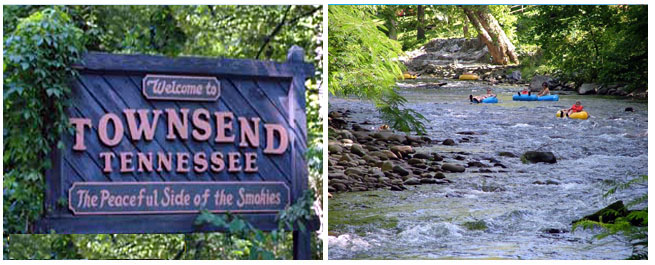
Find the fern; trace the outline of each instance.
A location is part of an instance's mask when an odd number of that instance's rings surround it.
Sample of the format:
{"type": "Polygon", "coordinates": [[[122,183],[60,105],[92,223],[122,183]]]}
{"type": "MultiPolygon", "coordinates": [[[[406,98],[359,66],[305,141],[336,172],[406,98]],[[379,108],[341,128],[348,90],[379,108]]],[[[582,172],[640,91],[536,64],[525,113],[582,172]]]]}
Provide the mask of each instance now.
{"type": "MultiPolygon", "coordinates": [[[[633,248],[633,254],[627,259],[648,259],[648,207],[640,210],[626,210],[629,208],[647,201],[649,195],[645,194],[628,203],[623,209],[619,210],[612,209],[608,207],[598,212],[599,216],[598,221],[583,219],[573,223],[572,231],[581,228],[585,230],[600,228],[602,231],[593,237],[599,240],[612,235],[621,235],[629,240],[633,248]],[[603,217],[616,217],[615,219],[605,222],[603,221],[603,217]]],[[[644,175],[633,179],[624,183],[617,184],[608,190],[604,195],[605,197],[614,194],[618,191],[624,190],[635,185],[647,184],[647,176],[644,175]]]]}

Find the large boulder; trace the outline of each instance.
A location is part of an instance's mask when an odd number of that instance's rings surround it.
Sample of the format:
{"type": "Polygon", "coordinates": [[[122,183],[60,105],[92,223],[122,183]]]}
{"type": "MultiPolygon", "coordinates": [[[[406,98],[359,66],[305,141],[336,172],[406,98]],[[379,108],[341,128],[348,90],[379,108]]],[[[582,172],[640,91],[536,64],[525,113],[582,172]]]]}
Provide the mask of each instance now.
{"type": "Polygon", "coordinates": [[[581,95],[592,94],[596,94],[599,87],[600,86],[594,83],[584,83],[578,88],[577,92],[581,95]]]}
{"type": "Polygon", "coordinates": [[[531,162],[532,163],[537,163],[541,162],[548,163],[557,163],[555,155],[551,152],[550,152],[528,151],[521,156],[521,160],[525,163],[531,162]]]}
{"type": "Polygon", "coordinates": [[[616,201],[610,205],[592,214],[586,216],[578,220],[573,221],[573,223],[584,220],[597,221],[595,222],[601,221],[605,223],[614,223],[615,220],[620,217],[626,217],[629,213],[628,209],[624,205],[622,201],[616,201]]]}
{"type": "Polygon", "coordinates": [[[460,165],[444,163],[441,167],[441,169],[445,171],[456,172],[465,172],[465,167],[464,167],[460,165]]]}
{"type": "Polygon", "coordinates": [[[456,144],[454,140],[452,139],[448,139],[444,140],[442,144],[445,145],[451,146],[456,144]]]}
{"type": "Polygon", "coordinates": [[[512,74],[507,75],[507,79],[510,81],[515,82],[521,81],[522,79],[521,72],[518,70],[516,70],[511,73],[512,74]]]}
{"type": "Polygon", "coordinates": [[[607,94],[610,88],[611,87],[602,85],[598,88],[597,93],[597,94],[602,95],[603,95],[607,94]]]}
{"type": "Polygon", "coordinates": [[[533,92],[537,92],[541,90],[542,89],[542,85],[545,81],[546,82],[548,83],[549,87],[554,87],[556,82],[555,83],[554,79],[548,76],[539,75],[535,75],[532,79],[529,85],[529,89],[533,92]]]}

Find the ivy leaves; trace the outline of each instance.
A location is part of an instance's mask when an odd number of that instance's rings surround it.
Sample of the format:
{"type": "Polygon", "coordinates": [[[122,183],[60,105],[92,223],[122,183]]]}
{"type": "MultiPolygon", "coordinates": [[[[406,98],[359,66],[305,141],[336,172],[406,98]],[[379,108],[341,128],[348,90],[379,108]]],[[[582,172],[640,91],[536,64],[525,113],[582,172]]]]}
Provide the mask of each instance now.
{"type": "Polygon", "coordinates": [[[5,40],[4,59],[3,63],[5,79],[3,90],[4,111],[3,116],[6,125],[3,134],[5,143],[3,147],[5,171],[4,186],[4,213],[5,230],[25,233],[31,231],[30,223],[38,217],[41,211],[43,199],[43,172],[51,167],[51,162],[45,159],[50,150],[50,146],[57,144],[61,147],[59,140],[61,134],[67,131],[68,124],[64,110],[67,103],[65,97],[70,89],[66,83],[76,72],[69,66],[79,61],[84,45],[81,30],[72,25],[69,16],[57,9],[48,8],[34,13],[28,17],[21,19],[13,31],[5,40]]]}

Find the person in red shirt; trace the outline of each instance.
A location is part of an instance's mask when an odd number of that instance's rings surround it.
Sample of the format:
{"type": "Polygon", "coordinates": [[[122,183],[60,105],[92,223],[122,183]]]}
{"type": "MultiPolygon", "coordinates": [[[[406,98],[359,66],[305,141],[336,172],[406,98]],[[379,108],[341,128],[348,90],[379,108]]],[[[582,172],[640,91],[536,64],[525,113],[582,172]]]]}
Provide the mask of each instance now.
{"type": "Polygon", "coordinates": [[[570,114],[577,112],[581,112],[583,110],[583,106],[582,106],[580,101],[576,101],[576,102],[571,108],[562,110],[562,112],[566,112],[567,114],[566,113],[567,118],[570,114]]]}
{"type": "Polygon", "coordinates": [[[522,90],[523,91],[517,92],[519,96],[523,95],[527,95],[530,96],[531,94],[531,90],[530,92],[529,87],[524,87],[524,89],[522,90]]]}

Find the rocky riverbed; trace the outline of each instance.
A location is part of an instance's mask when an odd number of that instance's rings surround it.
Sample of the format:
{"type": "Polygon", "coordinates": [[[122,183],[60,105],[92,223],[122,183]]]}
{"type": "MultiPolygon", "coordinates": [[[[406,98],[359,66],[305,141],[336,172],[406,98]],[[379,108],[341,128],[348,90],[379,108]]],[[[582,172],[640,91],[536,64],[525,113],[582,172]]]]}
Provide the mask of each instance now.
{"type": "Polygon", "coordinates": [[[398,92],[408,100],[407,105],[427,118],[427,134],[424,138],[386,130],[372,103],[354,99],[330,98],[329,187],[332,197],[329,201],[329,259],[505,258],[512,259],[623,259],[631,254],[631,245],[614,238],[592,239],[596,232],[585,230],[571,231],[571,222],[590,214],[618,200],[627,202],[648,190],[644,187],[638,187],[606,197],[602,196],[612,183],[622,182],[647,173],[647,137],[648,119],[646,102],[617,97],[562,94],[559,102],[520,102],[510,100],[518,87],[497,85],[493,89],[501,101],[497,104],[469,104],[468,94],[484,93],[487,83],[441,80],[418,80],[399,83],[398,92]],[[558,119],[554,117],[556,110],[569,107],[580,99],[592,118],[585,120],[558,119]],[[449,83],[437,89],[426,88],[445,81],[449,83]]]}
{"type": "MultiPolygon", "coordinates": [[[[436,152],[416,151],[416,147],[428,147],[436,145],[453,146],[458,145],[454,139],[431,139],[425,136],[413,136],[402,133],[395,133],[385,128],[377,128],[369,121],[358,122],[349,119],[350,110],[336,110],[329,113],[329,158],[328,163],[329,173],[328,192],[365,191],[381,188],[398,191],[406,189],[406,185],[441,184],[447,184],[453,182],[446,176],[467,171],[481,173],[490,173],[505,172],[506,166],[491,157],[479,159],[471,159],[468,152],[461,152],[442,154],[436,152]]],[[[474,135],[476,132],[462,131],[456,135],[474,135]]],[[[468,142],[468,137],[461,137],[460,141],[468,142]]]]}

